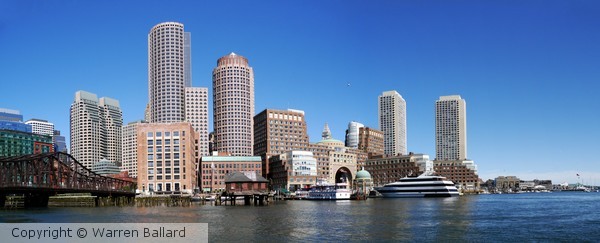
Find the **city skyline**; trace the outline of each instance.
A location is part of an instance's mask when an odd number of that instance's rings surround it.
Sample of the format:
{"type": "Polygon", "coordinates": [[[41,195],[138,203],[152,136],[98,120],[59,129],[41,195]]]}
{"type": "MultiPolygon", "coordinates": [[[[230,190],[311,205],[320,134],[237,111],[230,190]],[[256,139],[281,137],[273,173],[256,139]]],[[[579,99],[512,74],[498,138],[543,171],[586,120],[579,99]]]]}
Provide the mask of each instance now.
{"type": "Polygon", "coordinates": [[[478,164],[480,177],[485,180],[513,174],[523,179],[552,179],[554,183],[578,182],[577,172],[585,183],[600,184],[598,160],[588,154],[599,144],[594,139],[600,132],[594,125],[599,118],[600,103],[592,97],[600,88],[596,71],[600,49],[596,44],[600,39],[597,29],[599,4],[554,2],[536,3],[482,3],[473,1],[471,5],[436,2],[428,4],[384,2],[376,5],[351,1],[341,5],[337,2],[307,4],[270,2],[229,4],[214,7],[208,3],[181,2],[189,7],[143,5],[139,3],[118,3],[118,9],[108,3],[6,1],[0,4],[0,63],[4,68],[0,107],[20,111],[26,120],[36,118],[47,120],[69,138],[69,106],[76,91],[83,90],[120,100],[124,124],[143,118],[148,97],[147,36],[151,27],[159,23],[173,21],[185,24],[186,32],[193,33],[192,67],[195,86],[211,87],[211,71],[219,57],[234,52],[249,59],[255,72],[255,112],[267,109],[296,109],[305,111],[308,134],[311,142],[319,141],[323,123],[328,123],[334,138],[343,140],[348,122],[355,121],[377,130],[377,96],[387,90],[397,90],[407,102],[407,119],[408,151],[435,156],[435,101],[439,96],[459,95],[469,103],[468,123],[469,158],[478,164]],[[242,29],[237,20],[246,20],[242,29]],[[230,18],[221,23],[218,18],[230,18]]]}

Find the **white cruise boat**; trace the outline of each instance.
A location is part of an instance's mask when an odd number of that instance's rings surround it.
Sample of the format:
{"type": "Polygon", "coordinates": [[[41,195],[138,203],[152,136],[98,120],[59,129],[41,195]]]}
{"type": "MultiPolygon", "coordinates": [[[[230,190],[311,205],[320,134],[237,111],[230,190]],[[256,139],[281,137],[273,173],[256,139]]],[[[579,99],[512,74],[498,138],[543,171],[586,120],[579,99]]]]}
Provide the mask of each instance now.
{"type": "Polygon", "coordinates": [[[382,194],[383,197],[391,198],[408,197],[450,197],[460,195],[457,188],[452,181],[448,180],[444,177],[423,174],[417,177],[403,177],[400,181],[387,184],[382,187],[376,187],[375,190],[382,194]]]}
{"type": "Polygon", "coordinates": [[[304,199],[313,200],[349,200],[352,192],[348,187],[348,183],[337,183],[333,185],[328,184],[324,184],[313,186],[308,192],[308,196],[304,199]]]}

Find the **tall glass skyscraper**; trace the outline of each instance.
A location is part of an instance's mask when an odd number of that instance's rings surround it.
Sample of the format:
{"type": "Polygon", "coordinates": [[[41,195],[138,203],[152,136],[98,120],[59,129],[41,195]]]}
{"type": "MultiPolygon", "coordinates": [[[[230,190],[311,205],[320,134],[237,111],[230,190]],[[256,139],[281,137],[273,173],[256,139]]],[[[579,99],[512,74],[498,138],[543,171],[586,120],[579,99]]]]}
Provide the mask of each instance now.
{"type": "Polygon", "coordinates": [[[384,153],[387,155],[407,155],[407,139],[406,106],[406,102],[399,93],[394,90],[384,92],[379,97],[378,105],[379,115],[379,126],[384,134],[384,153]]]}
{"type": "Polygon", "coordinates": [[[250,67],[246,58],[234,53],[218,58],[217,65],[213,70],[213,109],[216,150],[220,152],[227,152],[234,156],[253,156],[253,142],[254,138],[253,133],[254,99],[254,76],[252,67],[250,67]]]}

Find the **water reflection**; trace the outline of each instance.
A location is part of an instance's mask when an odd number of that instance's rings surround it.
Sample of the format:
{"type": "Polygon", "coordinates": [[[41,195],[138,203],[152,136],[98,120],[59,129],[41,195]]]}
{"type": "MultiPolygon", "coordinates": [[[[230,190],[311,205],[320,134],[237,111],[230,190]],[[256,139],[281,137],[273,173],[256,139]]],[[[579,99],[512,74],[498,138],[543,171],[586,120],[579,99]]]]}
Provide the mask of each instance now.
{"type": "Polygon", "coordinates": [[[278,201],[265,207],[196,205],[189,207],[113,207],[91,208],[48,208],[0,211],[0,222],[84,222],[93,223],[116,222],[156,223],[167,222],[197,222],[209,224],[209,241],[243,242],[254,241],[297,242],[376,241],[458,241],[462,242],[481,241],[567,241],[570,239],[588,241],[600,238],[597,226],[600,222],[600,212],[596,209],[600,207],[600,194],[584,194],[554,193],[557,195],[488,195],[447,198],[371,199],[363,201],[278,201]]]}

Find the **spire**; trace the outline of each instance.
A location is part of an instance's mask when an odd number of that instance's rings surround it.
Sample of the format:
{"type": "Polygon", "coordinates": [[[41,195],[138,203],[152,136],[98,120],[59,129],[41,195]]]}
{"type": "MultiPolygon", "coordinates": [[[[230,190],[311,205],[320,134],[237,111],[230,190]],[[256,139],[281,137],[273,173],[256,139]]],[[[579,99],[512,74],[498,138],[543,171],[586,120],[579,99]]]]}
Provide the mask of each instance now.
{"type": "Polygon", "coordinates": [[[332,137],[331,132],[329,128],[327,123],[326,122],[322,133],[322,139],[324,140],[333,138],[332,137]]]}

